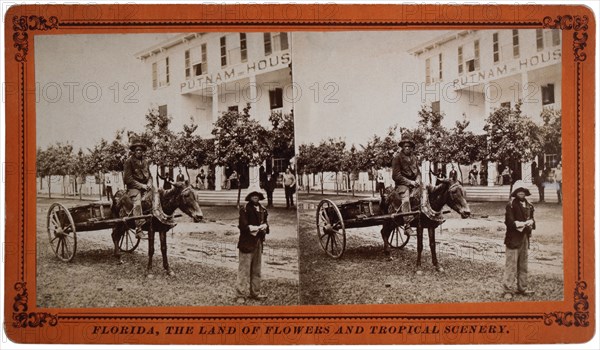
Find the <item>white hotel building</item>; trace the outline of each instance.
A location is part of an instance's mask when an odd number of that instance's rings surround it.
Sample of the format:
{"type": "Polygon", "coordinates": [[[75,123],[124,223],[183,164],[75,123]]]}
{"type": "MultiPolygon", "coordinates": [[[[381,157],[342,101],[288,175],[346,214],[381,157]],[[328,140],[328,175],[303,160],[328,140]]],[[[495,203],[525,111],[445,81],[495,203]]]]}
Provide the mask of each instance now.
{"type": "MultiPolygon", "coordinates": [[[[485,120],[494,109],[504,106],[514,106],[520,99],[523,103],[521,108],[524,114],[541,124],[540,114],[544,108],[561,109],[561,34],[560,30],[525,29],[503,30],[474,30],[452,31],[412,49],[408,52],[418,58],[420,65],[417,69],[423,74],[419,96],[425,104],[445,114],[444,125],[451,128],[456,121],[465,118],[470,122],[469,129],[476,134],[484,134],[485,120]]],[[[514,179],[522,179],[526,182],[531,182],[531,162],[510,164],[514,179]]],[[[504,165],[488,164],[488,187],[497,184],[497,173],[504,165]]],[[[537,164],[542,165],[546,163],[553,167],[559,162],[556,155],[545,154],[537,159],[537,164]]],[[[463,167],[463,174],[467,174],[469,167],[463,167]]],[[[477,164],[480,170],[482,164],[477,164]]]]}
{"type": "MultiPolygon", "coordinates": [[[[191,33],[181,34],[138,52],[135,56],[142,61],[148,73],[141,87],[147,99],[148,108],[158,108],[159,112],[171,116],[173,130],[181,130],[183,125],[192,122],[198,125],[197,134],[203,138],[210,138],[214,122],[224,113],[232,110],[241,111],[250,103],[250,117],[257,120],[266,128],[270,128],[269,116],[272,112],[291,113],[293,96],[291,69],[292,59],[290,34],[282,32],[272,33],[191,33]]],[[[274,157],[264,164],[267,171],[272,169],[282,172],[290,160],[274,157]]],[[[224,185],[231,170],[216,166],[215,172],[216,178],[215,184],[217,191],[224,185]]],[[[253,167],[242,171],[243,187],[258,180],[258,169],[253,167]]]]}

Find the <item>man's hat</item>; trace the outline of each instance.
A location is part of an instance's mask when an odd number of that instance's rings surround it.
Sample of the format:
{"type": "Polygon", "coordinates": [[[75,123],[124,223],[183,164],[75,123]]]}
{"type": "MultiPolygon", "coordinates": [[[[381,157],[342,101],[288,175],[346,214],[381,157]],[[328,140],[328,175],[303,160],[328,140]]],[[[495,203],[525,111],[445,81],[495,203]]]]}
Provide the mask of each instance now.
{"type": "Polygon", "coordinates": [[[513,192],[511,193],[511,197],[516,197],[516,196],[518,192],[524,192],[526,196],[530,196],[531,194],[529,190],[524,186],[526,186],[524,182],[521,180],[517,180],[513,185],[513,192]]]}
{"type": "Polygon", "coordinates": [[[133,151],[136,149],[134,148],[141,147],[145,153],[147,149],[146,143],[145,145],[140,138],[132,138],[131,141],[129,148],[132,152],[133,151]]]}
{"type": "Polygon", "coordinates": [[[414,142],[411,138],[407,136],[405,137],[403,136],[398,144],[401,148],[402,147],[406,144],[407,144],[413,147],[413,148],[415,147],[415,143],[414,142]]]}
{"type": "Polygon", "coordinates": [[[263,194],[261,189],[258,186],[254,185],[249,188],[249,192],[250,191],[247,195],[246,194],[245,201],[250,201],[252,196],[257,195],[259,198],[259,200],[264,200],[265,198],[263,194]]]}

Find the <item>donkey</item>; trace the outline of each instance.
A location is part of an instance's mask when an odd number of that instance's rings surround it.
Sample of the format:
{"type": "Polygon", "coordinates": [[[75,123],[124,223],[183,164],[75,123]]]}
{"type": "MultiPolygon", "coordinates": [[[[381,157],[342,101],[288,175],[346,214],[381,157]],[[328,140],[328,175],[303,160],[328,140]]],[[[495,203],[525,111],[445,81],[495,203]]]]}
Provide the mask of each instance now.
{"type": "MultiPolygon", "coordinates": [[[[441,213],[442,208],[446,205],[461,215],[462,219],[470,217],[470,208],[466,200],[466,194],[460,182],[453,179],[440,179],[440,183],[435,187],[429,186],[421,191],[420,200],[411,198],[411,210],[421,212],[409,222],[411,227],[415,227],[417,231],[417,274],[422,274],[421,267],[421,256],[423,248],[423,229],[428,228],[429,243],[432,257],[432,262],[438,272],[444,271],[438,262],[436,252],[435,230],[444,220],[441,213]]],[[[387,208],[387,213],[400,212],[401,204],[400,195],[389,186],[386,190],[386,196],[382,198],[383,207],[387,208]]],[[[381,232],[382,237],[384,241],[384,252],[389,253],[389,245],[388,240],[391,233],[396,227],[406,225],[402,217],[397,217],[396,219],[390,220],[383,225],[381,232]]]]}
{"type": "MultiPolygon", "coordinates": [[[[175,182],[169,190],[158,189],[162,210],[166,215],[171,217],[176,209],[179,209],[190,217],[196,222],[201,222],[203,219],[203,214],[198,202],[194,191],[187,182],[175,182]]],[[[175,276],[174,272],[170,269],[167,256],[167,232],[176,225],[153,215],[151,223],[148,221],[142,225],[142,229],[148,232],[148,241],[149,247],[148,252],[149,258],[147,268],[147,277],[152,277],[152,263],[154,252],[154,244],[155,232],[159,231],[160,249],[162,254],[163,266],[166,272],[170,276],[175,276]]],[[[120,217],[126,217],[132,212],[133,206],[133,202],[124,190],[118,190],[113,199],[113,216],[120,217]]],[[[128,224],[117,225],[113,230],[112,235],[114,246],[114,255],[120,259],[119,241],[127,229],[135,229],[135,225],[134,221],[129,221],[128,224]]],[[[148,213],[152,212],[152,192],[147,192],[142,201],[143,212],[148,213]]]]}

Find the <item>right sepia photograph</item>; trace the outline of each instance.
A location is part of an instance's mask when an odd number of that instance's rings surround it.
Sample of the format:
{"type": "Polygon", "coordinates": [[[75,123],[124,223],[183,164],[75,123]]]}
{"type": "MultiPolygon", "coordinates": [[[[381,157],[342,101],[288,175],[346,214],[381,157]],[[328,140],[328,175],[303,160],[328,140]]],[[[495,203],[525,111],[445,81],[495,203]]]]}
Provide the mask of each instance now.
{"type": "Polygon", "coordinates": [[[564,287],[563,246],[561,91],[561,30],[531,29],[503,29],[499,30],[303,32],[293,32],[294,56],[293,74],[297,97],[294,103],[299,231],[300,305],[514,302],[562,300],[564,287]]]}

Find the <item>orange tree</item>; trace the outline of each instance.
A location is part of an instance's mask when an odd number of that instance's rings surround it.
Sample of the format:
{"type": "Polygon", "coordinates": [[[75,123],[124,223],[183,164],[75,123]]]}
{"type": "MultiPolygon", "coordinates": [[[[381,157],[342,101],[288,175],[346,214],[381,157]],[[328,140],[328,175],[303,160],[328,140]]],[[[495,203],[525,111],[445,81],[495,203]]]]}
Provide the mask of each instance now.
{"type": "MultiPolygon", "coordinates": [[[[257,166],[265,160],[270,154],[270,147],[267,130],[259,124],[258,120],[251,119],[249,114],[250,106],[248,105],[241,113],[234,111],[227,112],[220,116],[214,124],[212,133],[215,137],[215,146],[214,148],[215,164],[222,166],[232,166],[240,174],[243,166],[257,166]]],[[[237,206],[239,207],[241,194],[241,186],[238,186],[237,206]]]]}
{"type": "MultiPolygon", "coordinates": [[[[539,131],[539,127],[527,116],[522,114],[521,108],[521,102],[516,104],[514,109],[503,107],[495,110],[487,117],[484,129],[488,134],[489,141],[488,154],[488,160],[507,164],[511,164],[515,161],[525,162],[533,159],[542,149],[542,144],[539,131]]],[[[509,191],[512,192],[512,182],[509,191]]]]}

